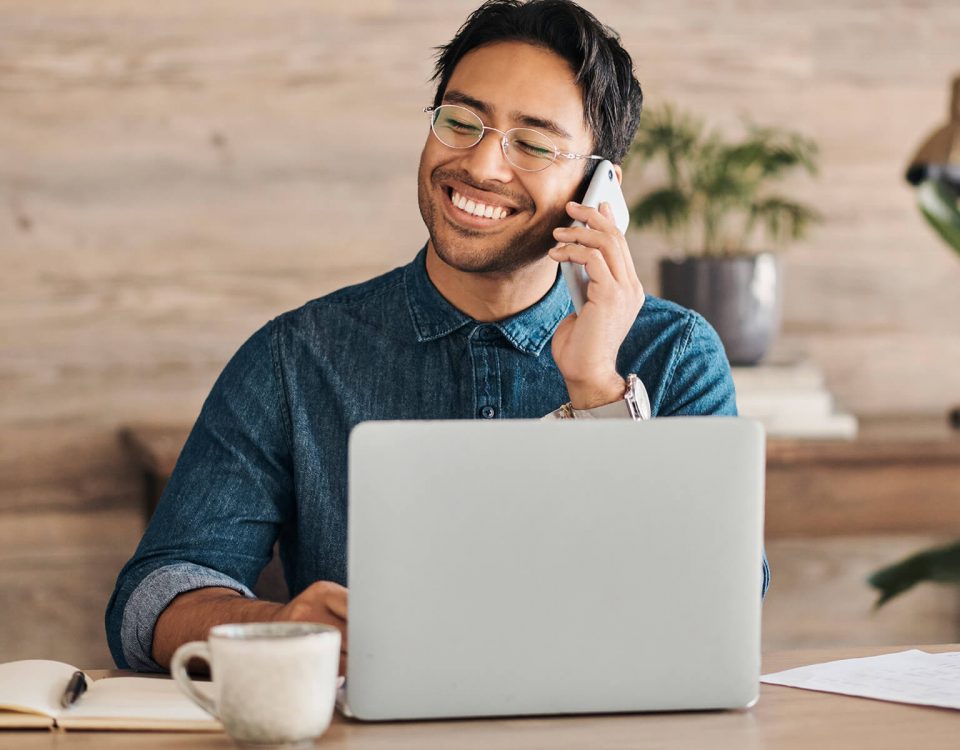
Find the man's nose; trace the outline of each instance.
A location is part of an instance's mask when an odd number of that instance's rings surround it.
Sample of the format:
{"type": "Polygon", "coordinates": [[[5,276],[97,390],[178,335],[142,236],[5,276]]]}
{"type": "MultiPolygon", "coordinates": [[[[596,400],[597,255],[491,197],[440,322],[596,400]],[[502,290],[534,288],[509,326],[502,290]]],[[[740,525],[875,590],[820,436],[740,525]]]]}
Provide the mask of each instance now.
{"type": "Polygon", "coordinates": [[[478,181],[495,180],[505,183],[513,178],[512,168],[506,159],[501,144],[504,136],[495,130],[486,130],[480,142],[465,153],[462,164],[472,177],[478,181]]]}

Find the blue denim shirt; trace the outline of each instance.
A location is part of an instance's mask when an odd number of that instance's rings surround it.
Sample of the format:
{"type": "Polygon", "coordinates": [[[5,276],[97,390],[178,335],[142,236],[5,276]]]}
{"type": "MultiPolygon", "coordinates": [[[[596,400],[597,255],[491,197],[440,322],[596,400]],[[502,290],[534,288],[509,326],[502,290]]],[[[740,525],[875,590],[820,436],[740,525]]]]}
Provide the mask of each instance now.
{"type": "MultiPolygon", "coordinates": [[[[448,303],[428,279],[423,249],[412,263],[362,284],[343,289],[273,319],[244,343],[218,378],[183,449],[165,492],[134,556],[121,571],[106,613],[107,636],[114,659],[120,668],[159,670],[151,655],[154,624],[167,605],[180,593],[206,586],[225,586],[252,597],[250,589],[270,558],[278,538],[283,568],[292,597],[319,579],[346,585],[347,449],[349,430],[361,421],[411,419],[540,418],[569,400],[565,382],[551,355],[550,339],[558,325],[573,309],[561,276],[546,296],[526,310],[496,324],[475,321],[448,303]]],[[[700,315],[650,295],[618,353],[618,372],[637,374],[648,389],[653,416],[736,414],[735,394],[727,358],[715,332],[700,315]]],[[[764,558],[761,590],[766,591],[769,572],[764,558]]]]}

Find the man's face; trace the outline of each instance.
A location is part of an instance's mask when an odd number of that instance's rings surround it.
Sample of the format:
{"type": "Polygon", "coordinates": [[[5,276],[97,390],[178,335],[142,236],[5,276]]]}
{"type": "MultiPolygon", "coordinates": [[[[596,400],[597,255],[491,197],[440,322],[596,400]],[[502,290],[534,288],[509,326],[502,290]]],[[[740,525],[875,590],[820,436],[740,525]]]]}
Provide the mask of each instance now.
{"type": "MultiPolygon", "coordinates": [[[[542,258],[553,244],[552,229],[571,223],[565,212],[565,202],[580,197],[576,194],[583,177],[584,161],[560,158],[540,172],[526,172],[513,167],[503,156],[499,134],[488,130],[480,144],[468,149],[449,148],[428,131],[419,167],[418,186],[419,205],[434,251],[442,261],[461,271],[477,273],[509,273],[542,258]],[[505,218],[478,217],[454,205],[455,194],[488,206],[506,208],[505,218]]],[[[549,137],[562,152],[591,153],[593,138],[585,124],[581,94],[569,64],[553,52],[521,42],[502,42],[475,49],[460,59],[445,91],[443,103],[465,106],[478,114],[485,125],[505,131],[515,127],[532,128],[549,137]]]]}

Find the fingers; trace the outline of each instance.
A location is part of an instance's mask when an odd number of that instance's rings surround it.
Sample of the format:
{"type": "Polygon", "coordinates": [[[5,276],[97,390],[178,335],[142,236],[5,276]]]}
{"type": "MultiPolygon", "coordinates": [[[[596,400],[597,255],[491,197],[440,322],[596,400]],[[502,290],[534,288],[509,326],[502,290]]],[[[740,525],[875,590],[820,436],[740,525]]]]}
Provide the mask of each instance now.
{"type": "Polygon", "coordinates": [[[608,203],[604,202],[596,209],[570,200],[566,206],[567,213],[571,218],[581,221],[592,229],[611,234],[620,234],[608,203]]]}
{"type": "Polygon", "coordinates": [[[567,211],[569,215],[587,225],[582,227],[560,227],[553,231],[554,238],[561,242],[576,243],[586,247],[595,248],[601,251],[613,277],[618,281],[625,281],[636,275],[625,238],[617,228],[609,205],[602,203],[599,210],[587,207],[572,202],[567,204],[567,211]]]}
{"type": "Polygon", "coordinates": [[[348,589],[338,584],[327,581],[319,581],[312,584],[286,604],[277,614],[276,619],[282,620],[318,622],[335,626],[340,630],[345,644],[347,635],[348,601],[348,589]]]}
{"type": "Polygon", "coordinates": [[[587,247],[577,244],[567,244],[552,248],[549,252],[550,258],[558,262],[572,262],[584,266],[591,283],[606,286],[615,285],[616,282],[602,252],[598,248],[587,247]]]}
{"type": "Polygon", "coordinates": [[[330,610],[339,617],[345,620],[348,615],[348,590],[344,587],[337,584],[328,582],[330,588],[325,599],[327,605],[330,610]]]}

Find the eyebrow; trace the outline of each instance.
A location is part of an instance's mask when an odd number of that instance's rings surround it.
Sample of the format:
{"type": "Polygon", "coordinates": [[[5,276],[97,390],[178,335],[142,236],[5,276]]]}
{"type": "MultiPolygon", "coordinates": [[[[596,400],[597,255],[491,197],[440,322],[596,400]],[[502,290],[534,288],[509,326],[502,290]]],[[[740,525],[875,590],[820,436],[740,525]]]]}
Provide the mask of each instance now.
{"type": "MultiPolygon", "coordinates": [[[[573,140],[573,136],[556,122],[547,118],[537,116],[518,111],[512,111],[509,118],[528,127],[544,130],[564,139],[573,140]]],[[[494,108],[489,104],[457,90],[447,90],[444,95],[443,100],[447,102],[464,105],[488,116],[492,114],[494,108]]]]}

